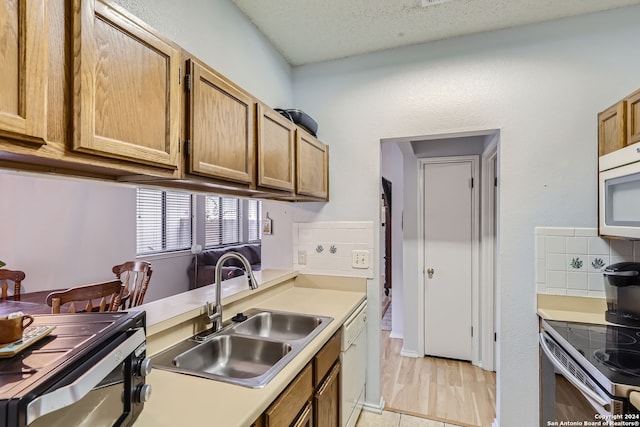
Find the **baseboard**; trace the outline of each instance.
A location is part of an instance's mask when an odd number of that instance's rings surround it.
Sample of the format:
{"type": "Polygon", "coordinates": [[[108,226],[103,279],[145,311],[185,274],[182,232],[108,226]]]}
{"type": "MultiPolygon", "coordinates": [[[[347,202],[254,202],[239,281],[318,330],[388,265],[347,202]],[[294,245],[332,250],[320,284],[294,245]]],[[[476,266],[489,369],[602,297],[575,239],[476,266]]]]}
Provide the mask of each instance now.
{"type": "Polygon", "coordinates": [[[385,406],[385,402],[383,397],[381,397],[379,403],[377,404],[373,404],[369,402],[364,402],[363,406],[363,410],[369,412],[380,414],[383,412],[385,406]]]}
{"type": "Polygon", "coordinates": [[[392,329],[389,336],[390,338],[399,339],[404,339],[404,337],[402,333],[398,333],[396,332],[392,329]]]}
{"type": "Polygon", "coordinates": [[[401,356],[408,357],[417,358],[422,357],[418,352],[412,351],[407,350],[403,348],[401,351],[401,356]]]}

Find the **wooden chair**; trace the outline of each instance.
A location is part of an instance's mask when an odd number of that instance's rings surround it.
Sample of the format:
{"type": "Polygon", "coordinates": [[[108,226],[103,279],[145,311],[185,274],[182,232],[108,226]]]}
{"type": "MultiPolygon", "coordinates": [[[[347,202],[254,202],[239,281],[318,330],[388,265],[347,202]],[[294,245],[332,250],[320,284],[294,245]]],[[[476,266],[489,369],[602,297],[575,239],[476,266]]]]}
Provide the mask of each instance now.
{"type": "Polygon", "coordinates": [[[21,271],[4,269],[0,269],[0,282],[1,294],[0,298],[5,299],[8,297],[9,281],[13,282],[13,295],[17,301],[19,300],[21,289],[21,281],[25,279],[25,273],[21,271]]]}
{"type": "Polygon", "coordinates": [[[120,305],[120,301],[121,295],[124,290],[124,286],[120,280],[114,280],[110,281],[75,287],[62,291],[51,292],[46,299],[47,305],[52,306],[52,313],[57,314],[61,312],[61,306],[68,303],[70,304],[68,310],[69,313],[86,312],[96,311],[100,312],[111,311],[117,311],[120,305]],[[76,303],[83,303],[85,307],[78,310],[76,307],[76,303]],[[98,306],[94,306],[93,300],[99,300],[98,306]]]}
{"type": "Polygon", "coordinates": [[[131,308],[142,304],[152,275],[151,263],[143,261],[130,261],[113,267],[112,270],[116,277],[121,280],[124,286],[128,291],[128,297],[123,304],[123,308],[131,308]]]}

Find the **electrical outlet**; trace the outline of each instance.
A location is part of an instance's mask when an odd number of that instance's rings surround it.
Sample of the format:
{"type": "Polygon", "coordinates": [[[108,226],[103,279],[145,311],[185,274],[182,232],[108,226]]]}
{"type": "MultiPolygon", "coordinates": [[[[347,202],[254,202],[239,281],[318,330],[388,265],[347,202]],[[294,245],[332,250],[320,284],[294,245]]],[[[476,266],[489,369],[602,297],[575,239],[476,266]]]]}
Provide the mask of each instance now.
{"type": "Polygon", "coordinates": [[[369,251],[365,250],[352,250],[352,267],[360,269],[367,269],[370,267],[369,256],[369,251]]]}
{"type": "Polygon", "coordinates": [[[306,250],[298,250],[298,260],[297,264],[302,265],[306,265],[307,263],[307,254],[306,250]]]}

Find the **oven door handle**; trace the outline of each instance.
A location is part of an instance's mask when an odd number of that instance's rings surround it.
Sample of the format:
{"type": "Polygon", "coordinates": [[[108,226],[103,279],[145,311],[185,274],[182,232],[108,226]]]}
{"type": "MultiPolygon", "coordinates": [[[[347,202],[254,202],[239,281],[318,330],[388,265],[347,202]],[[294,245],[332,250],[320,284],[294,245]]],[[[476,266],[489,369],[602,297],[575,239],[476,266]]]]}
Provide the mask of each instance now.
{"type": "Polygon", "coordinates": [[[144,329],[139,328],[133,334],[107,355],[99,362],[72,383],[48,393],[42,395],[33,400],[27,405],[26,422],[28,426],[37,419],[45,415],[71,405],[81,400],[111,372],[118,366],[142,344],[145,342],[145,334],[144,329]]]}
{"type": "Polygon", "coordinates": [[[582,393],[608,411],[610,407],[610,401],[608,401],[575,378],[575,376],[560,362],[556,359],[547,343],[545,334],[542,331],[539,335],[539,339],[540,345],[546,355],[553,365],[560,371],[562,375],[582,393]]]}

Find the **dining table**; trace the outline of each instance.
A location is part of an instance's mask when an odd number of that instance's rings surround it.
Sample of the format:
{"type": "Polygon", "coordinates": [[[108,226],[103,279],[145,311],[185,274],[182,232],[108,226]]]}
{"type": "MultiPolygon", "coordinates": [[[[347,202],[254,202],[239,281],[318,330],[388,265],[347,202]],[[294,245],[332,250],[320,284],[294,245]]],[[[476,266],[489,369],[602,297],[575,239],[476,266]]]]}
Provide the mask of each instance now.
{"type": "MultiPolygon", "coordinates": [[[[60,291],[66,290],[66,288],[59,289],[22,293],[18,296],[9,296],[5,299],[0,299],[0,316],[6,316],[11,313],[21,311],[25,314],[52,314],[52,310],[51,306],[47,305],[46,298],[50,293],[60,291]]],[[[129,295],[128,291],[121,297],[121,305],[128,299],[129,295]]]]}
{"type": "Polygon", "coordinates": [[[40,302],[33,302],[25,300],[14,300],[9,298],[0,300],[0,316],[6,316],[11,313],[20,311],[26,314],[51,314],[51,308],[46,303],[46,294],[40,302]]]}

